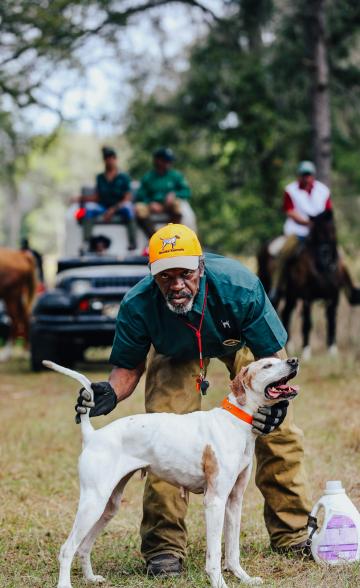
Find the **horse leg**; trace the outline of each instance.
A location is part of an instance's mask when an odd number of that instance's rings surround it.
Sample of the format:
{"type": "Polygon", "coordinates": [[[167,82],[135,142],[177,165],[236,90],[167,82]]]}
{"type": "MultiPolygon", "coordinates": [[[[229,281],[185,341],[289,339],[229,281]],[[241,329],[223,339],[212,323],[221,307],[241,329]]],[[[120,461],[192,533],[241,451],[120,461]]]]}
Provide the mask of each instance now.
{"type": "Polygon", "coordinates": [[[303,350],[302,357],[305,361],[311,359],[311,349],[309,341],[310,337],[310,333],[312,325],[311,316],[311,303],[307,300],[303,300],[302,324],[303,344],[303,350]]]}
{"type": "Polygon", "coordinates": [[[22,330],[21,335],[23,336],[25,345],[25,349],[28,349],[29,345],[29,326],[30,318],[29,313],[24,300],[22,296],[18,300],[17,305],[17,309],[19,320],[22,326],[22,330]]]}
{"type": "Polygon", "coordinates": [[[327,303],[326,307],[327,329],[327,340],[328,350],[330,355],[334,356],[337,354],[336,337],[336,317],[338,302],[338,295],[336,298],[332,299],[327,303]]]}
{"type": "Polygon", "coordinates": [[[9,338],[5,345],[0,352],[0,362],[8,361],[11,357],[18,330],[18,318],[16,308],[16,302],[17,290],[9,295],[4,296],[4,300],[6,311],[9,316],[11,321],[11,325],[9,338]]]}

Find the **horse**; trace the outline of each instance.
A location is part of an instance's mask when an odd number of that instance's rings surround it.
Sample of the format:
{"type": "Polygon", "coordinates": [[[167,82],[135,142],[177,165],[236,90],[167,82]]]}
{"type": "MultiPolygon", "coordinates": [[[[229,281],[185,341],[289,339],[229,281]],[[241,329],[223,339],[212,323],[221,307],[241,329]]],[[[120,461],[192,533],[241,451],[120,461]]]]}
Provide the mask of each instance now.
{"type": "Polygon", "coordinates": [[[28,251],[15,250],[8,248],[0,248],[0,297],[4,302],[7,313],[11,320],[11,327],[9,341],[2,353],[0,359],[5,360],[10,356],[12,344],[18,336],[23,336],[27,347],[29,342],[29,328],[31,308],[36,292],[36,264],[33,255],[28,251]]]}
{"type": "MultiPolygon", "coordinates": [[[[327,344],[329,353],[333,355],[337,354],[336,339],[336,316],[340,292],[343,288],[350,304],[360,304],[360,290],[354,287],[351,277],[338,252],[335,224],[332,210],[327,210],[317,216],[311,218],[310,232],[308,237],[299,245],[297,252],[288,261],[283,272],[277,305],[281,298],[285,300],[280,315],[285,328],[289,332],[292,313],[296,306],[298,300],[302,300],[302,319],[303,359],[310,359],[311,351],[309,340],[312,323],[311,318],[311,305],[316,300],[324,300],[327,324],[327,344]]],[[[268,293],[271,288],[271,275],[277,260],[268,252],[268,244],[261,248],[258,255],[258,275],[268,293]]]]}

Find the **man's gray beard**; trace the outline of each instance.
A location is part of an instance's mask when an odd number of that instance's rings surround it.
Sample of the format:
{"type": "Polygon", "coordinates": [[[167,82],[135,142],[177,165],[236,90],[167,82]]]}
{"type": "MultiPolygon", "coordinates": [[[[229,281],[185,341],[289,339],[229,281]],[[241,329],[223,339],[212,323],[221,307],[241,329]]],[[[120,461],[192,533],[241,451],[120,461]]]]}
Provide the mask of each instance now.
{"type": "Polygon", "coordinates": [[[182,314],[180,315],[186,314],[191,311],[194,302],[194,298],[193,297],[185,304],[180,306],[178,305],[174,306],[171,304],[171,300],[166,299],[166,303],[169,309],[173,312],[177,314],[182,314]]]}

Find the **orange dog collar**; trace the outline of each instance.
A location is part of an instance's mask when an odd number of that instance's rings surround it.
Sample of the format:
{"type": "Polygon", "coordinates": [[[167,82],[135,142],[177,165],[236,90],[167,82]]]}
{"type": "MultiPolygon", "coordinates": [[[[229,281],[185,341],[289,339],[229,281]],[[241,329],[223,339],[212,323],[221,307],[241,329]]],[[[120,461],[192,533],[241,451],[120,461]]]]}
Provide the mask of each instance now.
{"type": "Polygon", "coordinates": [[[251,425],[253,421],[253,417],[249,414],[230,402],[227,398],[224,398],[221,404],[222,408],[226,410],[241,420],[251,425]]]}

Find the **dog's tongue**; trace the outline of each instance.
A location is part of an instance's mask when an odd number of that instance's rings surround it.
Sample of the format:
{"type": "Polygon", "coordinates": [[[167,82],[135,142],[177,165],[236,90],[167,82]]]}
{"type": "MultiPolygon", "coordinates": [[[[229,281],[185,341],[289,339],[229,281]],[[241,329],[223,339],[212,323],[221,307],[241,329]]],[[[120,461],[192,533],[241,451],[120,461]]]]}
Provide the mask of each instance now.
{"type": "Polygon", "coordinates": [[[273,398],[275,399],[279,397],[281,395],[286,395],[294,392],[297,393],[299,389],[299,387],[295,385],[296,386],[291,386],[287,384],[282,384],[277,386],[272,387],[268,390],[268,394],[273,398]]]}

